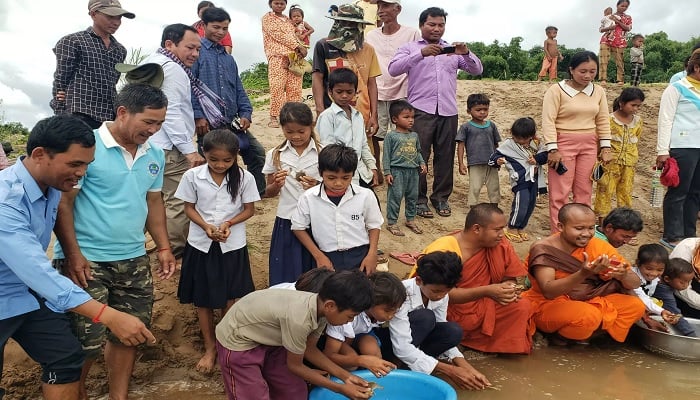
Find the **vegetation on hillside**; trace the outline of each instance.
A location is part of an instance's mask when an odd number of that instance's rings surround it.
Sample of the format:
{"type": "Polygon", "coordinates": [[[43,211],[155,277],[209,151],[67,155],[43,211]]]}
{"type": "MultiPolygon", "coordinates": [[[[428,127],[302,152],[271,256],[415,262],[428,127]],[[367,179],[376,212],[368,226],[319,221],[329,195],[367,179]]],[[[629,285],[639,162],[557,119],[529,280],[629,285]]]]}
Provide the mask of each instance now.
{"type": "MultiPolygon", "coordinates": [[[[476,77],[460,72],[459,79],[480,79],[485,78],[501,80],[535,80],[540,69],[543,55],[543,47],[539,45],[527,50],[522,49],[521,45],[524,39],[520,37],[514,37],[507,43],[501,43],[497,40],[488,45],[481,42],[468,43],[470,50],[479,56],[484,66],[484,72],[482,76],[476,77]]],[[[673,74],[683,69],[685,59],[689,56],[693,46],[700,41],[700,37],[694,37],[686,42],[681,42],[670,40],[664,31],[645,35],[645,68],[642,74],[642,83],[667,82],[673,74]]],[[[241,73],[243,84],[246,89],[253,98],[269,92],[267,76],[267,64],[262,62],[241,73]]],[[[560,50],[565,59],[558,64],[558,73],[560,78],[566,77],[568,64],[572,55],[584,49],[579,48],[569,49],[561,45],[560,50]]],[[[608,76],[616,76],[616,65],[611,57],[608,69],[608,76]]],[[[627,81],[629,81],[629,51],[625,51],[625,58],[627,81]]],[[[303,86],[310,87],[311,83],[310,74],[305,74],[303,86]]],[[[599,49],[587,49],[597,53],[599,49]]]]}

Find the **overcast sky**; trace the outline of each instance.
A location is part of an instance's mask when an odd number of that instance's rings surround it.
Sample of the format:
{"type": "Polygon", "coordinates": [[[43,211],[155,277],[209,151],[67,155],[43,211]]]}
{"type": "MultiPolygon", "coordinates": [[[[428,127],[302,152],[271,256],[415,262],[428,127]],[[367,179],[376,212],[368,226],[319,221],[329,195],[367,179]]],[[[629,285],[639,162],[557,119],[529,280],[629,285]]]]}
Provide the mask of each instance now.
{"type": "MultiPolygon", "coordinates": [[[[91,20],[87,13],[87,0],[0,0],[0,40],[2,51],[0,59],[0,95],[5,121],[18,121],[31,128],[36,121],[52,114],[49,105],[55,60],[52,49],[59,38],[66,34],[82,30],[91,25],[91,20]]],[[[603,8],[616,5],[614,0],[498,0],[484,1],[462,0],[441,0],[434,3],[448,11],[447,27],[444,39],[450,41],[509,42],[512,37],[519,36],[524,38],[523,48],[528,49],[544,40],[544,26],[554,25],[559,28],[559,43],[571,48],[582,47],[597,52],[599,35],[597,31],[603,8]]],[[[140,48],[147,54],[158,48],[162,29],[166,25],[178,22],[190,24],[196,20],[196,0],[121,0],[122,7],[136,14],[136,20],[124,19],[115,36],[127,49],[140,48]]],[[[632,0],[628,12],[633,18],[633,32],[647,34],[664,30],[672,40],[685,41],[698,34],[697,17],[700,13],[700,0],[675,0],[664,2],[657,0],[632,0]]],[[[233,16],[230,30],[234,43],[233,53],[242,71],[258,62],[265,61],[261,38],[260,17],[269,10],[267,0],[213,0],[216,4],[226,9],[233,16]]],[[[327,34],[331,20],[325,17],[329,5],[341,3],[333,0],[297,0],[288,4],[299,3],[305,11],[306,19],[317,31],[311,38],[312,43],[327,34]]],[[[429,5],[429,0],[403,0],[403,10],[398,20],[403,24],[417,26],[419,13],[429,5]]]]}

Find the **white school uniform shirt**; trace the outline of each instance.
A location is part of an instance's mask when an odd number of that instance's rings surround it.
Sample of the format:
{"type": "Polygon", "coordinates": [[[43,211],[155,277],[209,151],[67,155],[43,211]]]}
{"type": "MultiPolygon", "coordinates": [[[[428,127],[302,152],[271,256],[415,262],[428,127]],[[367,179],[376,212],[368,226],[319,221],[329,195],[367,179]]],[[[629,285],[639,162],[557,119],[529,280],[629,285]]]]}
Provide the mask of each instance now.
{"type": "MultiPolygon", "coordinates": [[[[236,197],[233,201],[227,189],[228,179],[225,177],[221,185],[216,184],[209,171],[208,165],[204,164],[200,166],[187,170],[183,176],[174,197],[195,205],[195,209],[206,222],[218,227],[225,221],[229,220],[243,211],[244,204],[259,201],[260,198],[253,175],[247,171],[242,169],[241,184],[236,197]]],[[[242,248],[246,245],[246,237],[245,222],[230,226],[230,235],[225,242],[220,243],[222,253],[228,252],[242,248]]],[[[195,248],[205,253],[209,251],[212,241],[201,227],[190,221],[188,239],[188,243],[195,248]]]]}
{"type": "MultiPolygon", "coordinates": [[[[668,258],[680,258],[689,262],[692,264],[696,248],[700,242],[700,238],[687,238],[678,243],[678,244],[670,254],[668,258]]],[[[687,289],[681,291],[675,290],[674,294],[683,300],[691,307],[700,310],[700,294],[697,292],[689,285],[687,289]]]]}
{"type": "Polygon", "coordinates": [[[283,282],[269,287],[269,289],[279,289],[296,290],[296,282],[283,282]]]}
{"type": "Polygon", "coordinates": [[[372,322],[370,318],[365,312],[361,312],[350,322],[343,325],[335,326],[329,324],[326,329],[326,335],[327,335],[339,341],[344,342],[348,338],[355,338],[356,335],[368,333],[375,327],[379,327],[382,322],[372,322]]]}
{"type": "Polygon", "coordinates": [[[318,181],[322,179],[319,173],[318,166],[318,151],[315,143],[312,139],[300,156],[288,141],[278,150],[280,153],[279,162],[279,168],[274,165],[273,160],[275,149],[267,151],[265,164],[261,172],[267,175],[276,173],[280,170],[287,170],[288,172],[284,186],[281,188],[276,217],[289,220],[297,205],[299,199],[304,190],[301,184],[296,178],[297,172],[302,172],[318,181]]]}
{"type": "MultiPolygon", "coordinates": [[[[653,296],[657,285],[661,278],[656,278],[645,285],[646,290],[647,288],[648,293],[644,291],[644,290],[641,286],[632,290],[637,297],[643,302],[647,310],[648,311],[656,315],[660,315],[664,309],[653,301],[653,299],[649,296],[653,296]]],[[[637,275],[640,279],[642,283],[646,283],[646,280],[641,273],[637,266],[633,266],[632,269],[637,275]]]]}
{"type": "Polygon", "coordinates": [[[325,110],[318,116],[316,124],[316,131],[318,134],[322,145],[326,146],[330,144],[343,144],[354,149],[358,157],[358,164],[356,172],[353,177],[353,184],[359,184],[359,178],[361,178],[366,182],[371,182],[373,177],[372,170],[376,169],[376,161],[368,145],[363,116],[357,109],[351,106],[351,114],[352,118],[348,118],[347,113],[340,107],[333,102],[330,107],[325,110]]]}
{"type": "MultiPolygon", "coordinates": [[[[412,337],[408,313],[417,309],[428,309],[434,311],[437,322],[446,322],[446,316],[449,299],[449,295],[438,301],[429,301],[427,307],[423,305],[420,288],[416,283],[416,278],[402,281],[407,291],[407,298],[389,324],[391,341],[392,343],[394,354],[412,370],[428,374],[432,373],[438,363],[438,360],[426,354],[421,350],[412,344],[412,337]]],[[[438,357],[451,360],[458,357],[464,357],[462,353],[454,346],[438,357]]]]}
{"type": "Polygon", "coordinates": [[[311,226],[314,240],[321,251],[326,252],[347,250],[356,247],[369,244],[368,230],[375,229],[380,229],[384,221],[375,196],[371,190],[351,184],[337,206],[329,199],[322,184],[306,190],[301,196],[298,205],[291,218],[291,230],[305,230],[311,226]]]}

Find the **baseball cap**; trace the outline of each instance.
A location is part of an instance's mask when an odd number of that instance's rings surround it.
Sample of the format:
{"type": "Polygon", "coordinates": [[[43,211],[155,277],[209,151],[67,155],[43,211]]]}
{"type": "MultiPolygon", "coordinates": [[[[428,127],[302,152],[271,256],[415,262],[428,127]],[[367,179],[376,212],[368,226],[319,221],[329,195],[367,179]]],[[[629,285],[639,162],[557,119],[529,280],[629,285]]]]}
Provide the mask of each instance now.
{"type": "Polygon", "coordinates": [[[116,63],[115,68],[118,72],[126,74],[126,82],[134,84],[141,83],[150,85],[159,88],[161,87],[164,79],[164,73],[161,65],[154,63],[149,63],[138,65],[120,63],[116,63]]]}
{"type": "Polygon", "coordinates": [[[135,18],[135,14],[123,9],[119,1],[115,0],[89,0],[88,7],[89,12],[99,12],[111,16],[122,16],[131,19],[135,18]]]}
{"type": "Polygon", "coordinates": [[[338,7],[338,11],[336,15],[328,16],[326,17],[331,19],[338,20],[354,22],[362,24],[371,25],[375,23],[364,20],[364,13],[363,9],[356,5],[352,4],[345,4],[338,7]]]}
{"type": "MultiPolygon", "coordinates": [[[[400,0],[381,0],[382,2],[387,3],[399,4],[400,6],[401,2],[400,0]]],[[[374,1],[375,4],[378,1],[374,1]]]]}

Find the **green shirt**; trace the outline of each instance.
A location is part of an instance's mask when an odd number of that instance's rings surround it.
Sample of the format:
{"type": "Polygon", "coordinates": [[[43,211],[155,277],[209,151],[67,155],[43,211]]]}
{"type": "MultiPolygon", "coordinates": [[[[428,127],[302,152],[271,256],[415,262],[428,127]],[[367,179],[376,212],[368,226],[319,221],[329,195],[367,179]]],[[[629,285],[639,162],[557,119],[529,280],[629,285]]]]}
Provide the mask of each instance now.
{"type": "Polygon", "coordinates": [[[418,168],[425,164],[421,154],[420,142],[418,136],[415,132],[403,133],[395,131],[391,131],[385,137],[383,146],[384,152],[382,162],[384,175],[391,174],[391,167],[408,168],[418,168]]]}

